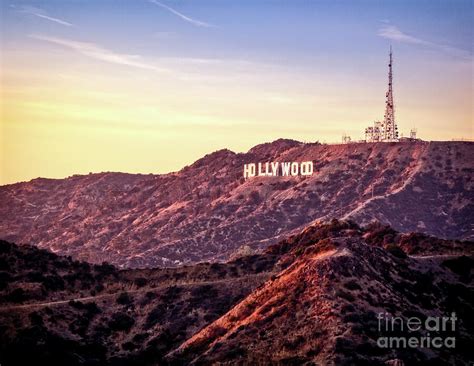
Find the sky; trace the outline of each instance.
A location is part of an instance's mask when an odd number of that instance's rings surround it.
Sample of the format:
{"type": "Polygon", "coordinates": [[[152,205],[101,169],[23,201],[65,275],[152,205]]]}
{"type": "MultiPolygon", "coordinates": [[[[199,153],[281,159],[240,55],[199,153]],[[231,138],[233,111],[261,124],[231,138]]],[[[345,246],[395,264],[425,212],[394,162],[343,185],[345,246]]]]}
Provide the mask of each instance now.
{"type": "Polygon", "coordinates": [[[1,0],[0,5],[0,185],[23,181],[38,177],[59,178],[92,172],[115,171],[134,173],[164,173],[176,171],[209,153],[224,148],[243,153],[257,144],[285,137],[303,141],[340,142],[343,133],[360,140],[366,126],[383,117],[389,46],[393,46],[395,115],[400,131],[407,137],[411,128],[416,128],[421,139],[432,140],[473,139],[473,2],[457,0],[359,1],[261,0],[71,0],[21,1],[1,0]]]}

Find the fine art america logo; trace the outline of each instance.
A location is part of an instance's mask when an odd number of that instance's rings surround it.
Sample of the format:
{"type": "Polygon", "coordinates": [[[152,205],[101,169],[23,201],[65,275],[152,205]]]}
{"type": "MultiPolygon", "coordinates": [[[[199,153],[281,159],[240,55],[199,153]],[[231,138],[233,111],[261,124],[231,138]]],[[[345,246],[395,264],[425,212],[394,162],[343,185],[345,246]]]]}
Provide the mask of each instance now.
{"type": "Polygon", "coordinates": [[[312,161],[297,163],[299,162],[276,162],[256,163],[244,164],[243,174],[244,178],[261,177],[289,176],[311,176],[313,173],[313,163],[312,161]]]}
{"type": "Polygon", "coordinates": [[[457,318],[455,312],[448,316],[428,316],[425,320],[415,316],[407,319],[400,317],[394,317],[387,313],[378,313],[377,317],[378,321],[378,329],[379,333],[384,335],[377,338],[377,345],[382,348],[448,348],[455,348],[456,344],[456,340],[455,335],[457,318]]]}

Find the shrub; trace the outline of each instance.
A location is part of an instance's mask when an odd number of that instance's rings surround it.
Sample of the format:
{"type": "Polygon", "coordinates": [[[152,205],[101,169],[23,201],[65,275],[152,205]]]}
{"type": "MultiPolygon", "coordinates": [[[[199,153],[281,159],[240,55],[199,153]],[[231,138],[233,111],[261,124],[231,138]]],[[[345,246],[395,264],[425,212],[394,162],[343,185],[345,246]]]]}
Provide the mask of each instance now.
{"type": "Polygon", "coordinates": [[[65,285],[64,280],[60,277],[56,275],[48,275],[50,276],[45,276],[43,279],[43,284],[46,289],[52,291],[58,291],[63,290],[65,289],[65,285]]]}
{"type": "Polygon", "coordinates": [[[146,319],[145,325],[145,329],[148,329],[161,322],[166,312],[166,307],[162,304],[158,304],[155,308],[151,310],[146,319]]]}
{"type": "Polygon", "coordinates": [[[131,317],[128,315],[124,313],[117,313],[112,316],[112,317],[109,323],[109,326],[112,331],[126,331],[130,330],[133,325],[135,324],[135,320],[131,317]]]}
{"type": "Polygon", "coordinates": [[[128,351],[134,351],[132,350],[136,349],[140,347],[138,345],[134,343],[129,341],[130,342],[127,342],[122,345],[122,349],[128,351]]]}
{"type": "Polygon", "coordinates": [[[346,292],[342,290],[338,290],[336,293],[336,296],[340,298],[344,299],[350,302],[353,302],[355,299],[353,295],[348,292],[346,292]]]}
{"type": "Polygon", "coordinates": [[[14,303],[17,303],[25,301],[28,297],[24,290],[20,288],[17,288],[8,294],[6,297],[7,300],[14,303]]]}
{"type": "Polygon", "coordinates": [[[145,293],[145,297],[150,300],[155,299],[157,297],[156,293],[149,291],[145,293]]]}
{"type": "Polygon", "coordinates": [[[0,290],[1,290],[5,289],[8,285],[8,284],[12,279],[12,277],[8,272],[4,271],[0,271],[0,290]]]}
{"type": "Polygon", "coordinates": [[[377,246],[381,246],[390,242],[394,241],[398,233],[388,225],[384,225],[378,222],[372,222],[364,229],[367,233],[366,238],[366,243],[377,246]]]}
{"type": "Polygon", "coordinates": [[[88,316],[91,318],[95,315],[99,314],[102,312],[101,310],[95,302],[89,302],[91,303],[84,304],[84,308],[87,312],[88,316]]]}
{"type": "Polygon", "coordinates": [[[350,280],[350,281],[344,284],[344,287],[350,290],[361,290],[361,286],[354,280],[350,280]]]}
{"type": "Polygon", "coordinates": [[[32,312],[34,313],[29,314],[29,318],[32,325],[36,325],[40,326],[44,324],[43,320],[41,315],[36,312],[32,312]]]}
{"type": "Polygon", "coordinates": [[[116,301],[118,304],[123,305],[129,305],[132,301],[132,300],[128,293],[124,292],[122,292],[118,297],[116,301]]]}
{"type": "Polygon", "coordinates": [[[147,283],[148,282],[146,278],[141,277],[136,279],[135,278],[134,284],[135,282],[135,285],[141,288],[142,287],[146,285],[147,283]]]}
{"type": "Polygon", "coordinates": [[[394,244],[389,244],[384,246],[385,250],[395,257],[403,259],[407,258],[407,256],[406,254],[398,245],[394,244]]]}
{"type": "Polygon", "coordinates": [[[470,257],[463,255],[463,256],[456,258],[446,260],[442,262],[442,266],[446,267],[455,273],[464,278],[468,278],[472,269],[474,269],[474,259],[470,257]]]}
{"type": "Polygon", "coordinates": [[[252,191],[249,195],[248,201],[249,203],[258,204],[261,200],[261,199],[260,195],[258,191],[252,191]]]}
{"type": "Polygon", "coordinates": [[[67,303],[72,307],[73,307],[77,309],[82,309],[84,308],[84,304],[80,301],[71,300],[67,303]]]}

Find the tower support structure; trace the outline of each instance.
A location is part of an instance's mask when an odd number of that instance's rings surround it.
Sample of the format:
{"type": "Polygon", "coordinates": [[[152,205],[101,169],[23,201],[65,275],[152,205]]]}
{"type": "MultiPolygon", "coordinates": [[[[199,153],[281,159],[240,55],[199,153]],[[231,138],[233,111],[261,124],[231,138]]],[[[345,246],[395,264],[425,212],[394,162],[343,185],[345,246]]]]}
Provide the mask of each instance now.
{"type": "Polygon", "coordinates": [[[393,57],[392,48],[390,47],[389,59],[388,88],[386,95],[384,121],[375,121],[373,125],[366,128],[365,135],[366,142],[388,142],[399,141],[399,134],[397,125],[395,119],[395,113],[393,93],[393,57]]]}
{"type": "Polygon", "coordinates": [[[385,112],[384,116],[383,127],[383,140],[388,141],[398,141],[398,130],[397,125],[395,119],[395,113],[393,95],[393,69],[392,71],[393,59],[392,48],[390,47],[389,63],[388,86],[388,90],[386,94],[385,112]]]}

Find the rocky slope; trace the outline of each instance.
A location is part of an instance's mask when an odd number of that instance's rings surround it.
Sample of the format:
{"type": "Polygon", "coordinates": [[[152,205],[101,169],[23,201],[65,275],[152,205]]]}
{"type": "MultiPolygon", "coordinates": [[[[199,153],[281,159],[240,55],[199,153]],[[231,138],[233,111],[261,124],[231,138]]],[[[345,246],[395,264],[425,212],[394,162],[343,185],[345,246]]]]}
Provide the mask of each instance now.
{"type": "Polygon", "coordinates": [[[266,247],[314,222],[333,218],[350,218],[363,225],[376,219],[404,232],[418,231],[444,238],[474,239],[474,208],[472,203],[474,142],[418,142],[338,145],[305,144],[289,140],[278,140],[272,143],[258,145],[243,155],[224,150],[210,154],[178,172],[164,175],[136,175],[117,173],[103,173],[59,179],[40,179],[0,187],[0,238],[19,243],[31,243],[58,253],[95,263],[106,261],[125,267],[175,266],[203,261],[225,260],[245,246],[254,250],[266,247]],[[275,161],[307,161],[314,160],[315,174],[310,177],[262,177],[246,180],[242,179],[244,163],[275,161]]]}
{"type": "Polygon", "coordinates": [[[277,255],[255,255],[237,259],[226,264],[206,263],[193,266],[167,269],[118,270],[110,265],[91,265],[85,262],[78,262],[31,246],[18,246],[0,240],[0,364],[9,365],[152,365],[161,364],[164,355],[178,346],[201,328],[219,317],[266,280],[280,267],[276,265],[277,255]]]}
{"type": "MultiPolygon", "coordinates": [[[[401,361],[405,364],[446,364],[467,365],[474,356],[470,343],[474,334],[474,322],[472,318],[474,289],[473,272],[474,267],[473,242],[459,250],[470,253],[471,257],[461,256],[437,256],[407,257],[399,246],[386,245],[384,249],[378,246],[384,242],[384,230],[361,230],[355,225],[333,222],[332,227],[312,227],[286,242],[270,248],[269,253],[280,253],[282,262],[289,261],[289,267],[257,289],[223,316],[206,327],[168,355],[170,363],[203,365],[212,364],[306,365],[378,365],[401,361]],[[425,329],[411,332],[406,329],[385,329],[378,319],[378,313],[405,319],[415,317],[423,322],[430,316],[451,316],[453,311],[458,318],[455,331],[431,332],[431,336],[456,337],[455,349],[430,347],[406,348],[383,348],[378,345],[380,337],[422,337],[430,334],[425,329]]],[[[422,245],[418,245],[419,254],[426,254],[422,245]]]]}
{"type": "Polygon", "coordinates": [[[474,243],[436,239],[422,234],[400,234],[387,226],[375,224],[362,228],[351,222],[333,220],[327,223],[310,226],[300,233],[271,246],[262,254],[242,257],[227,263],[205,263],[181,268],[119,270],[109,265],[88,265],[32,247],[0,242],[0,364],[5,365],[32,364],[65,365],[93,365],[234,364],[287,365],[296,364],[377,365],[392,360],[402,360],[407,364],[466,364],[474,359],[470,342],[474,336],[473,307],[474,243]],[[387,334],[378,330],[377,315],[380,311],[404,318],[450,315],[454,311],[458,318],[454,335],[456,339],[456,349],[386,349],[376,346],[377,338],[387,334]]]}

